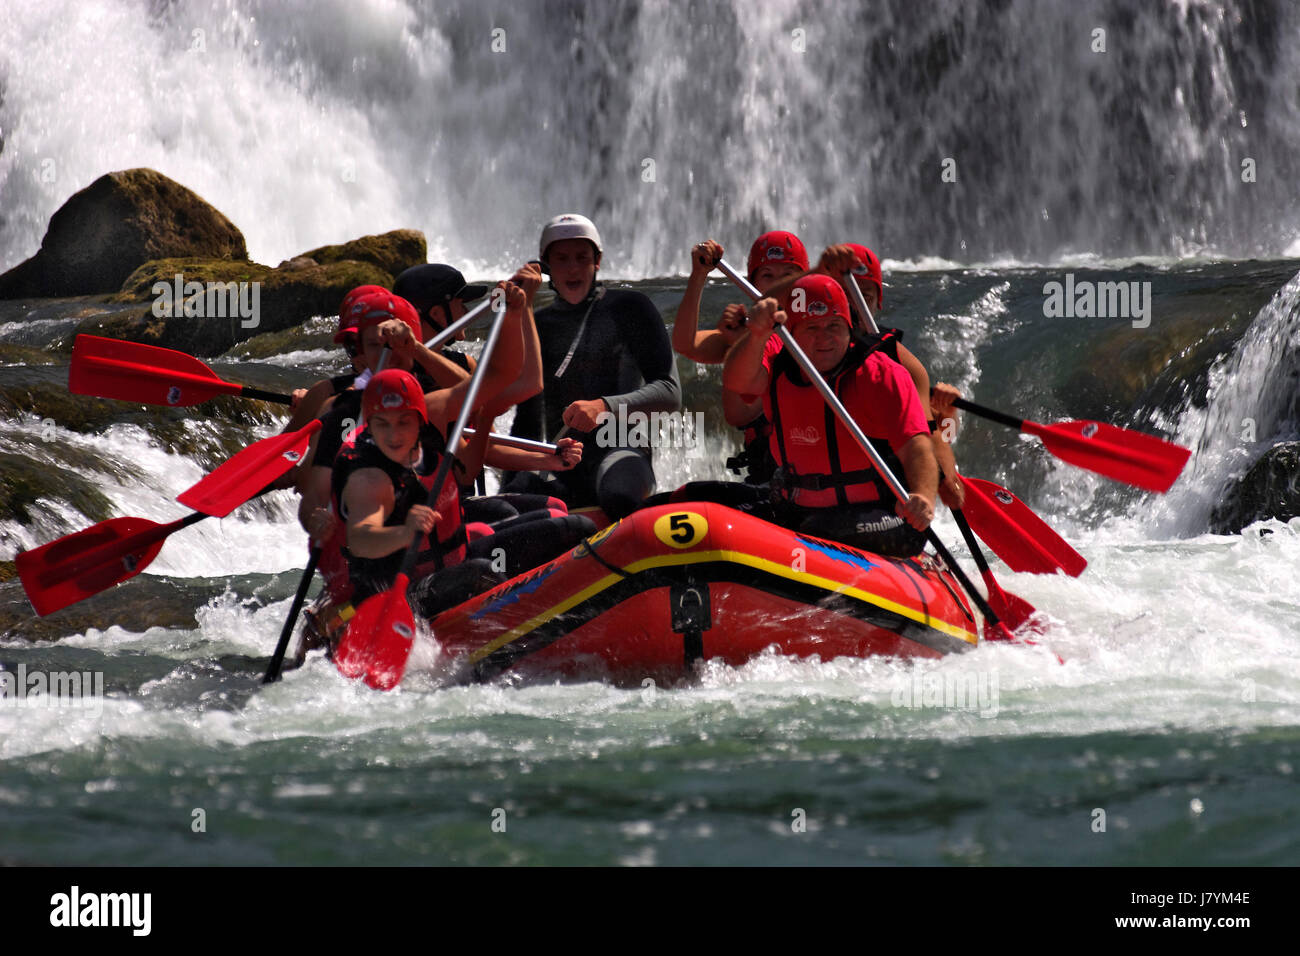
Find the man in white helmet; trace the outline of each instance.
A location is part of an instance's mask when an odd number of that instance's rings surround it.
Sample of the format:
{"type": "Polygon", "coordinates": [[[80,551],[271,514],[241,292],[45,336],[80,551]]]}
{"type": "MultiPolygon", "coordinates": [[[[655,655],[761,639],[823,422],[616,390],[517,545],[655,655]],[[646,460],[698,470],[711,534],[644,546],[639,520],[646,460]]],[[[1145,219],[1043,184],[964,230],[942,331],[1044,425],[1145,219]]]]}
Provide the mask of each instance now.
{"type": "Polygon", "coordinates": [[[582,215],[564,214],[549,221],[542,230],[539,255],[557,299],[535,315],[541,346],[544,384],[542,394],[519,404],[512,431],[516,436],[553,441],[560,432],[584,442],[583,460],[576,468],[548,479],[522,472],[510,479],[503,491],[553,494],[572,507],[599,505],[612,520],[628,515],[655,489],[649,444],[613,446],[602,440],[612,429],[598,430],[601,416],[677,411],[682,398],[673,353],[662,317],[650,299],[637,291],[608,289],[596,281],[603,250],[595,225],[582,215]]]}

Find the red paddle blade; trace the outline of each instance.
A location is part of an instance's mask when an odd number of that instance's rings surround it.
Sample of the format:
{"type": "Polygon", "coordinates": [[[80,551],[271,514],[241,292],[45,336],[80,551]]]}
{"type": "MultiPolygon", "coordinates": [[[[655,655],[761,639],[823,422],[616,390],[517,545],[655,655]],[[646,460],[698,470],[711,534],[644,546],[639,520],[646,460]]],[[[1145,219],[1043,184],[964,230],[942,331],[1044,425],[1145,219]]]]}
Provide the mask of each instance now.
{"type": "Polygon", "coordinates": [[[189,406],[201,403],[219,395],[240,393],[241,386],[223,381],[203,362],[186,354],[154,346],[82,334],[76,337],[69,372],[69,389],[72,393],[159,405],[189,406]]]}
{"type": "Polygon", "coordinates": [[[1040,574],[1052,574],[1060,570],[1071,576],[1080,576],[1088,562],[1022,501],[1008,490],[992,482],[963,475],[961,479],[967,493],[963,510],[972,528],[1013,571],[1040,574]]]}
{"type": "Polygon", "coordinates": [[[224,517],[299,463],[306,453],[311,437],[321,426],[321,420],[314,420],[301,430],[269,437],[242,450],[177,497],[177,501],[196,511],[216,517],[224,517]]]}
{"type": "Polygon", "coordinates": [[[992,574],[986,574],[984,579],[989,592],[988,603],[1003,624],[1012,631],[1017,631],[1031,621],[1037,610],[1027,601],[1017,595],[1002,590],[992,578],[992,574]]]}
{"type": "Polygon", "coordinates": [[[367,684],[375,689],[388,690],[397,686],[403,677],[415,635],[415,622],[406,594],[408,579],[405,574],[399,574],[390,588],[369,598],[359,606],[334,654],[335,663],[342,674],[348,678],[364,677],[367,684]]]}
{"type": "Polygon", "coordinates": [[[1023,432],[1039,436],[1050,452],[1067,462],[1124,483],[1160,493],[1166,492],[1177,479],[1190,455],[1190,450],[1151,435],[1094,421],[1067,421],[1048,426],[1026,421],[1022,427],[1023,432]]]}
{"type": "Polygon", "coordinates": [[[16,556],[16,564],[24,590],[37,614],[43,616],[73,604],[133,577],[154,560],[167,536],[181,527],[185,519],[162,526],[144,518],[122,517],[105,521],[16,556]]]}

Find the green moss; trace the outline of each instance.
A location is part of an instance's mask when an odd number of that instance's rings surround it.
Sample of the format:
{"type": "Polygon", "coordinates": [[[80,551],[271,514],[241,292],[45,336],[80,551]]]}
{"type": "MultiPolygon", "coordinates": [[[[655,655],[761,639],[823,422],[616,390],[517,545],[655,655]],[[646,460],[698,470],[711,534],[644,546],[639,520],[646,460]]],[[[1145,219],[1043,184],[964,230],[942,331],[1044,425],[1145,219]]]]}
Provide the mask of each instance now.
{"type": "Polygon", "coordinates": [[[24,524],[30,524],[32,520],[32,507],[39,499],[57,498],[64,501],[93,521],[103,520],[112,515],[112,504],[90,482],[73,470],[60,470],[52,474],[49,465],[37,463],[24,457],[0,451],[0,520],[16,520],[24,524]]]}
{"type": "MultiPolygon", "coordinates": [[[[258,439],[255,428],[280,421],[284,413],[282,406],[230,396],[215,399],[198,408],[172,408],[137,404],[70,394],[63,386],[53,383],[0,386],[0,417],[14,419],[32,415],[51,420],[59,427],[85,434],[103,433],[112,424],[129,424],[138,426],[168,452],[190,457],[208,471],[258,439]]],[[[67,460],[70,467],[92,473],[100,468],[98,456],[61,445],[51,445],[56,455],[67,460]]]]}
{"type": "Polygon", "coordinates": [[[409,267],[427,262],[427,242],[422,232],[409,229],[401,229],[378,235],[369,235],[341,244],[322,247],[300,254],[322,265],[349,260],[368,262],[395,276],[409,267]]]}
{"type": "Polygon", "coordinates": [[[0,366],[12,365],[38,366],[55,364],[58,360],[56,356],[43,350],[9,343],[0,343],[0,366]]]}
{"type": "Polygon", "coordinates": [[[120,291],[108,300],[116,302],[152,302],[156,295],[152,290],[155,283],[160,282],[172,287],[177,274],[181,275],[184,282],[244,282],[263,281],[272,269],[268,266],[245,260],[219,259],[196,257],[182,257],[153,260],[144,263],[127,278],[120,291]]]}
{"type": "Polygon", "coordinates": [[[198,626],[193,609],[201,606],[212,597],[213,588],[203,588],[164,578],[135,577],[126,582],[42,618],[35,615],[18,581],[0,582],[0,638],[29,640],[33,642],[57,640],[70,635],[117,625],[131,632],[143,632],[152,627],[192,630],[198,626]]]}

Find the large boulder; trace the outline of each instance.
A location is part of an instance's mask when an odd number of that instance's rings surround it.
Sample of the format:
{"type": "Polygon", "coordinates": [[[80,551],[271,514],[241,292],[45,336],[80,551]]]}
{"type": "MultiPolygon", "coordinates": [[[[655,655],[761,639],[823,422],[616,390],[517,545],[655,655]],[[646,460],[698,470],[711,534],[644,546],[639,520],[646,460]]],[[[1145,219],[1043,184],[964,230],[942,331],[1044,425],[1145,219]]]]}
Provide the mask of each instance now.
{"type": "Polygon", "coordinates": [[[191,256],[220,259],[247,260],[246,244],[240,230],[225,216],[191,190],[152,169],[141,168],[108,173],[74,195],[54,213],[38,254],[0,277],[0,298],[55,297],[117,292],[136,269],[150,260],[191,256]]]}
{"type": "Polygon", "coordinates": [[[1235,485],[1230,488],[1211,518],[1211,532],[1218,534],[1235,534],[1253,522],[1272,518],[1287,521],[1300,515],[1300,442],[1281,442],[1266,452],[1235,485]]]}
{"type": "Polygon", "coordinates": [[[379,235],[368,235],[342,244],[322,247],[302,253],[299,259],[309,259],[320,265],[349,260],[372,263],[394,277],[409,267],[427,263],[427,240],[421,231],[409,229],[398,229],[379,235]]]}

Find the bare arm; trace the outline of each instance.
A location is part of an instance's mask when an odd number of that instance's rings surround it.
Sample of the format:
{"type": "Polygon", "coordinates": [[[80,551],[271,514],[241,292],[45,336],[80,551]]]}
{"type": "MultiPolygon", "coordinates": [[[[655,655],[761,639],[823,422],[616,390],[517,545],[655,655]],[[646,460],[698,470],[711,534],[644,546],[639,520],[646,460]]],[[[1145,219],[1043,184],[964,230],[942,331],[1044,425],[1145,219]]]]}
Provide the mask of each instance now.
{"type": "Polygon", "coordinates": [[[733,345],[727,356],[723,371],[723,384],[726,389],[744,395],[762,394],[768,387],[769,375],[762,362],[766,344],[776,323],[785,321],[785,313],[778,310],[776,300],[769,297],[762,300],[756,305],[748,327],[747,334],[733,345]]]}
{"type": "Polygon", "coordinates": [[[697,362],[705,364],[722,364],[733,339],[721,330],[698,331],[700,301],[709,274],[718,260],[723,256],[723,246],[712,240],[705,240],[691,248],[691,270],[687,286],[674,318],[672,344],[674,351],[697,362]]]}
{"type": "Polygon", "coordinates": [[[347,526],[347,547],[354,555],[364,558],[381,558],[408,546],[418,533],[431,531],[438,514],[425,505],[413,505],[403,525],[385,527],[384,522],[395,505],[392,483],[386,474],[377,468],[362,468],[350,476],[342,496],[349,518],[347,526]]]}
{"type": "Polygon", "coordinates": [[[910,493],[906,503],[899,503],[897,510],[915,529],[924,531],[933,519],[938,483],[938,470],[929,435],[914,435],[898,449],[897,453],[902,463],[910,493]]]}

